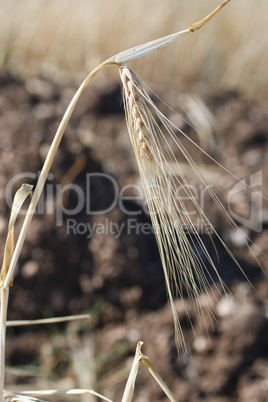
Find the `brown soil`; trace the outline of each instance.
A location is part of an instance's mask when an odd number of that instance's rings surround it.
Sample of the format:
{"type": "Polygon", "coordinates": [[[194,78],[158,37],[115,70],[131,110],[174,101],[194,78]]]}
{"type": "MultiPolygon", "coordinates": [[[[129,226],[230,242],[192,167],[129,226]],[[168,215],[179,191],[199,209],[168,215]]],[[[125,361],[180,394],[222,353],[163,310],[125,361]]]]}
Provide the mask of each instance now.
{"type": "MultiPolygon", "coordinates": [[[[83,95],[75,110],[52,167],[43,202],[46,210],[53,205],[52,213],[37,214],[34,218],[20,258],[14,284],[10,292],[8,319],[30,319],[90,312],[91,319],[82,323],[7,329],[7,365],[14,367],[31,365],[19,375],[9,371],[7,375],[7,389],[49,386],[45,379],[66,387],[92,387],[116,401],[121,399],[137,341],[144,341],[143,350],[171,390],[181,402],[229,402],[268,401],[268,283],[265,273],[268,269],[267,259],[264,254],[268,255],[267,206],[262,200],[262,213],[254,221],[254,227],[248,229],[247,234],[259,249],[253,249],[263,268],[263,273],[247,248],[239,244],[235,229],[229,230],[227,223],[212,202],[207,199],[206,211],[219,234],[231,248],[253,286],[251,287],[217,239],[213,238],[219,254],[219,273],[232,293],[215,302],[216,320],[212,328],[206,315],[199,320],[191,300],[176,302],[189,354],[178,357],[174,341],[172,314],[167,298],[162,270],[154,235],[129,233],[125,229],[117,239],[109,226],[105,233],[95,231],[89,239],[87,233],[82,234],[85,222],[92,228],[102,227],[110,222],[127,225],[131,219],[137,219],[140,224],[151,224],[147,214],[132,215],[140,206],[132,200],[124,200],[125,214],[118,203],[107,214],[89,215],[84,207],[74,216],[61,215],[60,202],[56,212],[56,186],[73,182],[84,191],[90,190],[91,210],[102,210],[108,207],[114,199],[115,184],[99,175],[87,183],[85,174],[101,172],[110,175],[119,188],[138,183],[139,179],[133,154],[128,138],[122,107],[121,90],[117,85],[105,84],[89,88],[83,95]],[[88,379],[81,383],[83,364],[79,376],[75,370],[73,350],[82,351],[81,360],[90,354],[87,340],[94,348],[96,385],[88,379]],[[80,225],[81,234],[67,228],[71,217],[80,225]],[[189,318],[195,330],[189,327],[189,318]],[[185,313],[186,305],[189,317],[185,313]]],[[[0,224],[2,239],[1,255],[6,234],[10,210],[7,201],[22,182],[36,183],[36,177],[61,118],[76,88],[72,85],[64,86],[53,84],[45,79],[17,80],[7,74],[0,78],[0,181],[1,185],[0,224]],[[35,175],[26,177],[24,171],[35,175]]],[[[249,184],[251,175],[262,172],[262,184],[267,178],[268,138],[268,98],[249,102],[236,93],[207,94],[199,94],[215,116],[213,127],[213,141],[223,152],[214,151],[213,156],[223,165],[249,184]]],[[[208,174],[208,180],[223,203],[227,205],[228,190],[234,185],[233,177],[208,160],[202,160],[208,174]]],[[[135,391],[135,401],[156,401],[167,399],[145,367],[141,367],[135,391]]],[[[187,119],[180,107],[184,101],[177,89],[156,90],[167,103],[183,117],[187,119]]],[[[250,192],[231,204],[234,212],[249,219],[250,192]]],[[[164,106],[163,111],[193,139],[198,140],[183,119],[164,106]]],[[[64,194],[64,205],[69,210],[77,201],[72,192],[64,194]]],[[[216,258],[213,244],[204,236],[209,252],[216,258]]],[[[212,289],[221,291],[215,275],[212,289]]],[[[17,232],[22,223],[22,217],[18,218],[17,232]]],[[[197,152],[191,146],[188,152],[197,152]]]]}

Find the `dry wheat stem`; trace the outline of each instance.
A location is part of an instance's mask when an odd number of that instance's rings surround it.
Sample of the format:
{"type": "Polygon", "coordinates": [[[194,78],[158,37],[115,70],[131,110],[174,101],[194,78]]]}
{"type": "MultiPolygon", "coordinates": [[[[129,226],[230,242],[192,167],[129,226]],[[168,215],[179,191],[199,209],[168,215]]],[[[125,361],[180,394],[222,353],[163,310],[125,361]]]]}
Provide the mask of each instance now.
{"type": "Polygon", "coordinates": [[[145,355],[142,353],[141,348],[144,342],[140,341],[137,345],[134,359],[132,365],[131,369],[121,402],[131,402],[133,397],[136,379],[137,377],[139,366],[140,361],[142,361],[150,373],[168,397],[170,401],[174,402],[178,402],[174,395],[171,391],[167,386],[161,377],[145,355]]]}
{"type": "Polygon", "coordinates": [[[132,365],[130,373],[125,388],[123,396],[121,402],[131,402],[133,396],[135,385],[135,383],[139,367],[140,358],[141,350],[143,343],[141,340],[137,345],[134,359],[132,365]]]}
{"type": "Polygon", "coordinates": [[[0,362],[0,396],[1,400],[2,400],[4,388],[5,374],[5,353],[6,331],[7,309],[8,302],[9,288],[5,289],[1,287],[0,291],[1,295],[0,317],[1,322],[0,323],[0,351],[1,355],[0,362]]]}
{"type": "Polygon", "coordinates": [[[5,361],[5,350],[6,328],[7,311],[9,291],[9,286],[12,286],[13,279],[12,276],[8,283],[8,287],[4,288],[3,283],[7,275],[14,250],[14,226],[18,215],[25,200],[30,193],[31,195],[32,186],[25,184],[23,184],[16,193],[14,199],[12,207],[9,221],[8,230],[4,252],[3,262],[1,271],[0,282],[1,301],[0,320],[0,395],[2,398],[4,387],[5,361]]]}
{"type": "Polygon", "coordinates": [[[179,402],[172,392],[167,386],[166,384],[158,373],[154,366],[152,365],[147,356],[140,352],[140,359],[146,367],[150,373],[162,389],[167,396],[171,402],[179,402]]]}
{"type": "Polygon", "coordinates": [[[28,326],[33,325],[40,325],[56,323],[65,322],[90,318],[90,314],[81,314],[77,315],[60,317],[55,317],[42,319],[30,320],[15,320],[11,321],[11,320],[6,322],[6,327],[28,326]]]}
{"type": "Polygon", "coordinates": [[[89,394],[97,396],[99,398],[108,402],[114,402],[112,401],[106,397],[98,393],[93,390],[83,389],[74,389],[58,390],[54,389],[52,390],[38,390],[32,391],[32,390],[20,392],[21,393],[17,393],[18,396],[27,397],[37,397],[42,396],[40,397],[46,396],[50,396],[62,394],[67,395],[84,395],[89,394]]]}
{"type": "Polygon", "coordinates": [[[7,287],[14,273],[17,261],[27,233],[36,208],[38,202],[44,187],[48,174],[56,153],[65,130],[76,104],[82,93],[89,84],[94,76],[106,65],[113,64],[109,62],[105,62],[100,65],[88,75],[75,94],[66,111],[62,119],[50,148],[42,169],[29,207],[14,251],[12,259],[10,263],[9,270],[6,276],[3,287],[7,287]]]}

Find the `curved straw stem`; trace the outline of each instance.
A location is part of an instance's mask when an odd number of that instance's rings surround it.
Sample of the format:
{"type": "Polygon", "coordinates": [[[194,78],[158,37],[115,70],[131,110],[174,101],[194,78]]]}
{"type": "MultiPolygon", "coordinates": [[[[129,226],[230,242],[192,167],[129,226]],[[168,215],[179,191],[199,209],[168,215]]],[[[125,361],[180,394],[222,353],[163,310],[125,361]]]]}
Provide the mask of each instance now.
{"type": "Polygon", "coordinates": [[[3,287],[6,288],[10,282],[15,270],[15,267],[27,233],[29,227],[35,211],[38,202],[44,187],[45,182],[56,153],[65,130],[74,109],[76,105],[78,100],[82,93],[89,84],[94,76],[105,66],[111,64],[115,64],[108,60],[101,64],[90,73],[83,82],[75,94],[70,103],[62,119],[54,138],[45,161],[42,169],[34,192],[19,236],[17,242],[12,258],[8,272],[4,282],[3,287]]]}
{"type": "Polygon", "coordinates": [[[219,12],[226,4],[230,2],[230,0],[225,0],[222,4],[218,6],[215,10],[208,15],[208,16],[201,20],[192,24],[191,24],[189,28],[190,32],[194,32],[199,29],[210,20],[215,16],[215,14],[219,12]]]}

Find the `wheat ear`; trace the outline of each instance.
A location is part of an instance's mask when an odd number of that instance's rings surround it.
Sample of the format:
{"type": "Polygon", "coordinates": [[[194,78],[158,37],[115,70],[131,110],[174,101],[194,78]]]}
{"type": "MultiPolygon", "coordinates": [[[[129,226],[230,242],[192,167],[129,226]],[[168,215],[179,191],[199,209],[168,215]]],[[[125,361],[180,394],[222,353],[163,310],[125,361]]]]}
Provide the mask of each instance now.
{"type": "MultiPolygon", "coordinates": [[[[217,238],[234,262],[245,275],[239,263],[217,232],[193,194],[172,150],[177,149],[192,169],[193,173],[205,187],[212,200],[216,203],[227,222],[241,234],[241,240],[248,246],[249,238],[245,240],[244,236],[204,178],[199,168],[180,140],[180,135],[188,138],[185,133],[179,130],[175,132],[170,122],[158,109],[145,90],[142,82],[128,66],[120,66],[120,76],[123,86],[124,105],[128,130],[136,158],[159,250],[165,277],[167,291],[171,305],[175,326],[176,343],[179,350],[186,351],[186,346],[174,303],[174,299],[180,296],[183,301],[184,288],[195,303],[198,316],[203,317],[203,309],[198,297],[206,291],[210,301],[210,306],[206,310],[213,324],[215,313],[212,306],[220,294],[220,289],[212,290],[210,282],[214,283],[208,268],[212,269],[215,273],[223,291],[228,290],[219,275],[216,266],[198,231],[192,222],[179,191],[183,189],[187,197],[193,204],[200,220],[208,232],[213,245],[212,234],[217,238]]],[[[253,251],[249,248],[250,252],[254,256],[253,251]]]]}

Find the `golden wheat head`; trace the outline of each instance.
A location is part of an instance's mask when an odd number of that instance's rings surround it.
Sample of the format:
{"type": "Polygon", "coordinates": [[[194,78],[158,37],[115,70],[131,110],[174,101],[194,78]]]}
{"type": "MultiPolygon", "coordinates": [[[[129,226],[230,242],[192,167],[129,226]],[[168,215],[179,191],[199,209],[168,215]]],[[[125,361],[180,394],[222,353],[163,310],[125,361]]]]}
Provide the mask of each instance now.
{"type": "MultiPolygon", "coordinates": [[[[120,66],[120,75],[123,86],[123,94],[128,131],[134,150],[143,185],[144,191],[156,238],[162,262],[168,294],[171,304],[176,330],[176,339],[179,349],[185,350],[185,344],[174,302],[174,297],[182,296],[185,289],[190,299],[194,299],[198,315],[202,316],[203,312],[199,296],[210,289],[209,298],[218,299],[219,289],[213,291],[211,287],[212,279],[209,270],[214,270],[224,291],[226,288],[219,275],[215,265],[199,233],[192,222],[183,199],[191,200],[200,219],[209,234],[213,244],[212,235],[216,236],[230,256],[241,269],[236,259],[216,231],[196,199],[182,171],[173,150],[176,149],[191,167],[194,175],[205,185],[209,194],[231,226],[237,227],[210,186],[208,186],[198,166],[180,140],[180,136],[188,137],[181,131],[175,131],[171,123],[159,110],[145,90],[142,82],[129,67],[120,66]],[[182,188],[186,197],[179,196],[182,188]]],[[[212,306],[208,311],[213,323],[214,313],[212,306]]],[[[214,304],[211,299],[210,306],[214,304]]]]}

